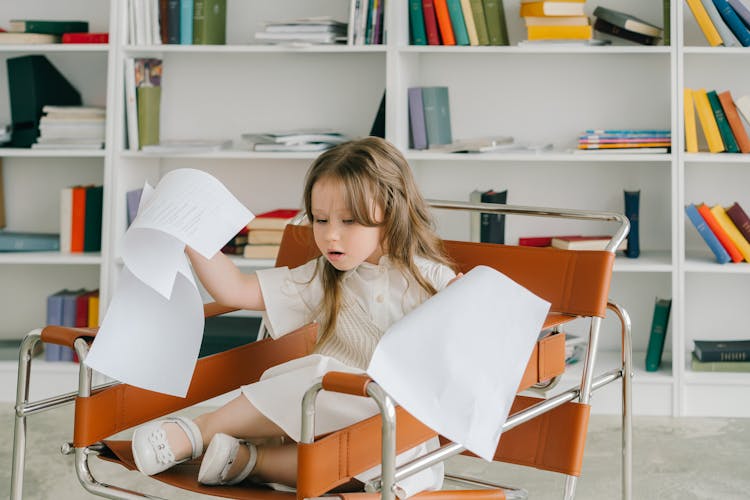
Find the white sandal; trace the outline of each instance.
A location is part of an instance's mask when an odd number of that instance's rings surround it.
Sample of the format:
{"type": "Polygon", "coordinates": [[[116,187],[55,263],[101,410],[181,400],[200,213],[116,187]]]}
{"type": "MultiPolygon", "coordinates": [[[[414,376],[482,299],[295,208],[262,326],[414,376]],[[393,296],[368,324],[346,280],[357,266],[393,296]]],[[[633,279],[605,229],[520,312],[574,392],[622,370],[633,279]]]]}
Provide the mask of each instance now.
{"type": "Polygon", "coordinates": [[[253,444],[222,433],[216,433],[206,449],[198,475],[198,481],[205,485],[233,485],[241,482],[248,477],[256,465],[257,457],[257,448],[253,444]],[[240,473],[231,479],[227,477],[232,465],[235,461],[241,445],[247,446],[250,453],[248,462],[240,473]]]}
{"type": "Polygon", "coordinates": [[[200,456],[203,451],[203,442],[200,430],[193,421],[184,417],[178,416],[151,422],[137,428],[134,432],[132,438],[132,453],[138,470],[147,475],[153,475],[164,471],[175,465],[200,456]],[[166,434],[162,425],[166,423],[175,423],[183,430],[190,441],[192,446],[192,453],[190,457],[177,461],[174,454],[167,441],[166,434]]]}

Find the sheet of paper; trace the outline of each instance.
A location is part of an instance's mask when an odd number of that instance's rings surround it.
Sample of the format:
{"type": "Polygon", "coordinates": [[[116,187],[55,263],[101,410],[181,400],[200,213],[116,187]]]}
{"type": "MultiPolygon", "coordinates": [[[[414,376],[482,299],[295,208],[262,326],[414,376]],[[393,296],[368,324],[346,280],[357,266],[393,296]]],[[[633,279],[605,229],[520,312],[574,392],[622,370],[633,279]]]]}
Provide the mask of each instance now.
{"type": "Polygon", "coordinates": [[[202,171],[190,169],[177,169],[166,174],[155,188],[145,184],[137,216],[124,236],[122,253],[125,266],[97,335],[85,362],[89,367],[119,381],[150,390],[183,397],[187,393],[199,351],[204,325],[202,301],[184,251],[186,243],[209,259],[253,218],[253,214],[238,201],[217,179],[202,171]]]}
{"type": "Polygon", "coordinates": [[[479,266],[425,302],[389,328],[377,346],[367,372],[394,400],[422,422],[446,437],[487,460],[492,460],[513,399],[549,308],[549,303],[533,294],[504,275],[486,266],[479,266]]]}

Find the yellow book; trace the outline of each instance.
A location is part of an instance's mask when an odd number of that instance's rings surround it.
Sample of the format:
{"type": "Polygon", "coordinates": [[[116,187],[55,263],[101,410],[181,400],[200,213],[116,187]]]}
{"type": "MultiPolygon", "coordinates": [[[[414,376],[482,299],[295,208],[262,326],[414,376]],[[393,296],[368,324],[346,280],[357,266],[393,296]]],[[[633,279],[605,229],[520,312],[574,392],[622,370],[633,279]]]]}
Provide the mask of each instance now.
{"type": "Polygon", "coordinates": [[[715,205],[710,209],[717,221],[727,234],[734,244],[735,244],[746,261],[750,262],[750,243],[747,241],[727,214],[724,208],[720,205],[715,205]]]}
{"type": "Polygon", "coordinates": [[[711,107],[705,89],[697,89],[692,91],[695,106],[701,126],[707,141],[710,152],[714,153],[723,152],[725,148],[711,107]]]}
{"type": "Polygon", "coordinates": [[[700,0],[686,0],[687,3],[697,23],[709,44],[713,46],[723,45],[723,42],[717,30],[700,0]]]}
{"type": "Polygon", "coordinates": [[[584,26],[566,25],[532,25],[527,27],[527,36],[528,40],[548,40],[567,39],[584,40],[591,39],[592,35],[592,27],[589,25],[584,26]]]}
{"type": "Polygon", "coordinates": [[[471,46],[479,45],[478,35],[474,17],[472,11],[470,0],[461,0],[461,7],[464,19],[469,40],[471,46]]]}
{"type": "Polygon", "coordinates": [[[94,328],[99,326],[99,295],[89,296],[88,311],[88,328],[94,328]]]}
{"type": "Polygon", "coordinates": [[[685,136],[685,151],[689,153],[698,153],[697,132],[695,113],[695,109],[692,90],[688,88],[684,88],[684,114],[685,136]]]}
{"type": "Polygon", "coordinates": [[[520,7],[520,17],[535,16],[574,16],[585,15],[584,8],[584,0],[522,0],[520,7]]]}

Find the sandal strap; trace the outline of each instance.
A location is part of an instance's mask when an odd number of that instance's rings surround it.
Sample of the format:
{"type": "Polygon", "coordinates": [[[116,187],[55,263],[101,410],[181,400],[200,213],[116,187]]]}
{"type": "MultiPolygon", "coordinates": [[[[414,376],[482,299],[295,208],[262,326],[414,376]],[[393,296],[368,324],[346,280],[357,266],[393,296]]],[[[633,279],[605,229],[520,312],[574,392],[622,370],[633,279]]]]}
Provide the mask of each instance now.
{"type": "Polygon", "coordinates": [[[240,483],[249,476],[255,467],[258,455],[257,448],[254,444],[244,440],[239,440],[239,445],[248,447],[249,453],[249,458],[247,463],[241,472],[235,477],[225,483],[225,484],[232,485],[240,483]]]}
{"type": "Polygon", "coordinates": [[[197,425],[191,419],[181,416],[174,416],[165,420],[175,423],[184,431],[191,443],[192,447],[192,459],[197,458],[203,454],[203,441],[201,432],[197,425]]]}

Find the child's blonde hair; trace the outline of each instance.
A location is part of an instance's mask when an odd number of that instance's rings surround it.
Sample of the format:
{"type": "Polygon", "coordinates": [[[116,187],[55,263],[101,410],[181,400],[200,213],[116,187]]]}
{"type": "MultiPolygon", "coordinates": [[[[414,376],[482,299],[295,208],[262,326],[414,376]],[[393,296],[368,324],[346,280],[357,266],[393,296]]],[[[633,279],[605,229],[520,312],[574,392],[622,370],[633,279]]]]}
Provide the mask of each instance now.
{"type": "MultiPolygon", "coordinates": [[[[416,186],[410,167],[400,151],[386,140],[375,137],[368,137],[339,145],[321,154],[311,166],[307,174],[303,193],[304,205],[308,219],[312,222],[311,192],[316,182],[322,179],[333,179],[343,183],[349,207],[356,222],[365,226],[383,226],[382,248],[385,254],[406,274],[411,276],[428,294],[433,295],[437,290],[421,275],[414,262],[414,257],[419,256],[451,266],[440,239],[435,232],[429,207],[416,186]],[[383,221],[376,221],[373,216],[373,201],[383,209],[383,221]]],[[[322,327],[319,344],[329,338],[336,326],[336,319],[341,306],[340,278],[344,275],[326,260],[316,271],[321,273],[324,295],[321,311],[323,315],[322,327]]]]}

